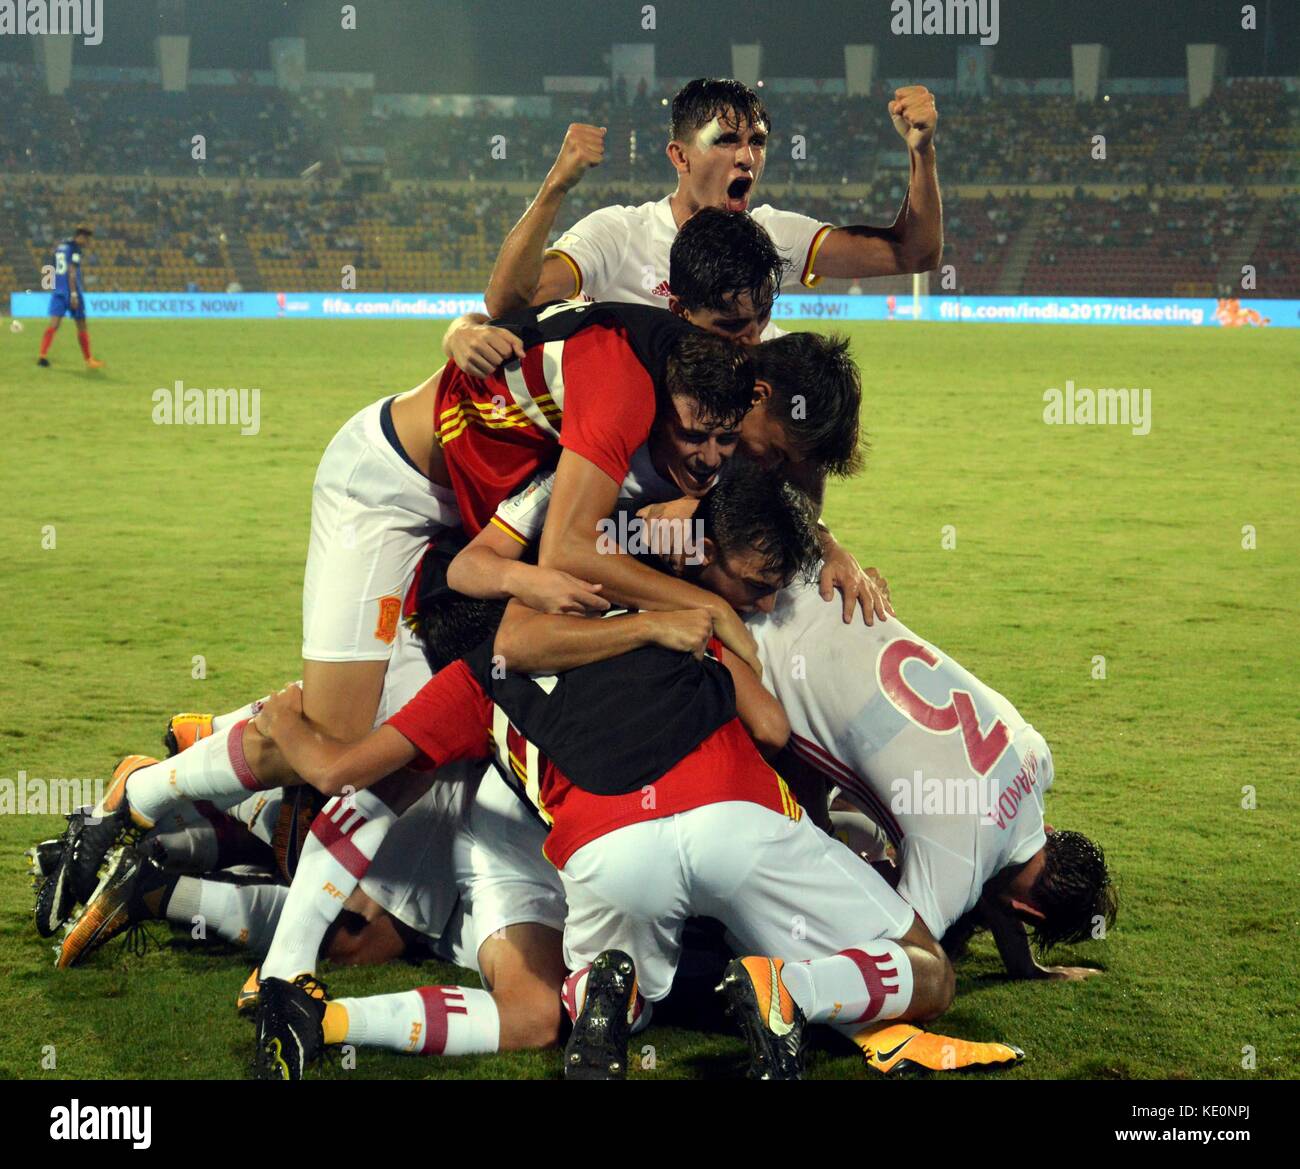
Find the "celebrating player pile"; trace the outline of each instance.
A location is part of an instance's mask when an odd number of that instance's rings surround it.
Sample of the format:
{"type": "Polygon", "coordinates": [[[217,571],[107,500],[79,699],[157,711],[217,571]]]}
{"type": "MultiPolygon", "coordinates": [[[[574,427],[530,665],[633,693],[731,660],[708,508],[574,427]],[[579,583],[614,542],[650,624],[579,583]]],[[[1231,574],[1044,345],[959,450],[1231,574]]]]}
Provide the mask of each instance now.
{"type": "Polygon", "coordinates": [[[447,365],[414,390],[363,409],[334,436],[317,469],[305,581],[303,680],[224,716],[176,715],[168,725],[169,760],[127,757],[99,807],[74,814],[62,839],[39,846],[38,930],[47,936],[66,924],[58,965],[77,966],[112,938],[155,917],[183,923],[201,912],[217,934],[260,953],[237,1004],[256,1017],[257,1076],[295,1079],[331,1045],[345,1043],[443,1055],[551,1046],[567,1035],[563,1070],[569,1078],[625,1078],[629,1037],[674,989],[685,948],[715,951],[721,991],[750,1048],[753,1077],[799,1078],[805,1027],[824,1023],[854,1041],[877,1071],[999,1066],[1022,1058],[1010,1044],[953,1039],[922,1029],[950,1005],[956,980],[943,945],[986,923],[1013,977],[1081,978],[1090,970],[1039,966],[1028,948],[1094,937],[1115,918],[1114,891],[1099,847],[1043,824],[1043,795],[1054,779],[1050,749],[1013,706],[896,620],[884,581],[841,548],[817,518],[827,479],[860,470],[861,380],[842,339],[771,329],[771,308],[783,285],[935,266],[942,238],[933,146],[934,102],[922,87],[900,90],[888,109],[909,148],[913,183],[893,228],[836,227],[765,207],[747,213],[771,124],[760,100],[737,81],[693,81],[675,97],[669,155],[678,189],[659,203],[598,211],[544,248],[563,195],[600,156],[600,131],[574,126],[539,196],[504,244],[485,299],[497,319],[463,319],[446,335],[447,365]],[[429,952],[479,972],[486,989],[430,986],[365,998],[331,998],[315,973],[321,956],[345,963],[429,952]],[[239,885],[217,872],[246,859],[265,860],[278,879],[239,885]],[[869,859],[823,830],[833,824],[861,841],[888,841],[869,859]],[[703,946],[691,918],[720,922],[723,940],[703,946]]]}

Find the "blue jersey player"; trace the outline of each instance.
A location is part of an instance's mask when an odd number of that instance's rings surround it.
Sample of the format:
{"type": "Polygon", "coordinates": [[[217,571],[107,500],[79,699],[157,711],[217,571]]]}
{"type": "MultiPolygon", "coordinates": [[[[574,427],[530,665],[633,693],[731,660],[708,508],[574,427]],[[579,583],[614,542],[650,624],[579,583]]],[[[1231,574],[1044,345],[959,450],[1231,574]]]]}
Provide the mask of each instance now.
{"type": "Polygon", "coordinates": [[[42,339],[38,364],[44,367],[49,366],[48,351],[65,315],[71,315],[76,323],[78,339],[88,369],[100,368],[103,363],[92,357],[85,313],[85,296],[82,278],[82,253],[88,249],[93,232],[89,227],[79,227],[71,238],[59,244],[54,253],[54,267],[55,283],[49,304],[50,321],[42,339]]]}

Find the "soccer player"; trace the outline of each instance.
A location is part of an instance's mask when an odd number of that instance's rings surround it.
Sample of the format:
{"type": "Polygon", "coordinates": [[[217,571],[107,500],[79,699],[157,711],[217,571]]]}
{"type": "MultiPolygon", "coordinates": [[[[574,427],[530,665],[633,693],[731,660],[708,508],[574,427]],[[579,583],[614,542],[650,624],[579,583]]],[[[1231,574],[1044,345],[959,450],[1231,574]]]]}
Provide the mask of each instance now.
{"type": "MultiPolygon", "coordinates": [[[[821,599],[807,587],[784,590],[771,608],[750,620],[764,665],[764,680],[791,720],[791,751],[886,830],[899,855],[898,892],[939,939],[966,915],[976,910],[989,925],[1012,977],[1078,980],[1096,972],[1087,967],[1041,967],[1029,952],[1027,927],[1041,950],[1104,935],[1116,915],[1116,895],[1101,848],[1077,832],[1053,832],[1044,824],[1043,795],[1054,779],[1052,756],[1044,739],[1007,700],[895,619],[847,628],[826,617],[821,599]]],[[[912,1033],[895,1029],[856,1036],[870,1065],[887,1072],[900,1058],[920,1061],[922,1053],[906,1043],[912,1033]]]]}
{"type": "MultiPolygon", "coordinates": [[[[842,1013],[862,1020],[935,1017],[951,1000],[953,975],[941,947],[872,867],[804,821],[781,779],[764,763],[749,736],[770,752],[783,746],[789,724],[749,670],[710,636],[690,655],[645,645],[541,679],[494,668],[497,653],[511,663],[512,635],[504,622],[496,638],[438,675],[405,710],[359,745],[325,744],[296,720],[291,691],[272,700],[266,710],[278,742],[304,775],[330,788],[363,786],[418,757],[435,766],[496,751],[524,794],[552,821],[545,852],[561,871],[568,901],[564,953],[571,969],[593,962],[585,1004],[566,1053],[566,1072],[576,1078],[625,1075],[631,966],[612,950],[621,941],[634,953],[643,995],[654,1002],[671,987],[685,918],[694,912],[718,917],[749,950],[772,955],[763,972],[775,984],[791,961],[801,962],[768,1011],[754,995],[762,989],[754,959],[732,964],[727,992],[754,1042],[750,1014],[762,1015],[768,1032],[785,1027],[774,1043],[755,1043],[756,1068],[767,1077],[797,1076],[803,1018],[824,1022],[842,1013]],[[789,929],[791,913],[803,916],[804,929],[789,929]]],[[[293,1076],[304,1038],[298,1029],[262,1035],[262,1057],[293,1076]]],[[[803,545],[790,548],[797,560],[772,565],[783,583],[816,561],[810,513],[805,509],[803,545]]],[[[263,986],[294,1005],[283,1017],[326,1012],[300,986],[263,986]]]]}
{"type": "MultiPolygon", "coordinates": [[[[461,436],[450,424],[450,410],[485,408],[484,430],[502,420],[531,447],[524,456],[552,460],[559,449],[558,429],[534,403],[521,372],[507,368],[495,382],[476,382],[450,366],[405,395],[379,400],[345,424],[324,453],[313,488],[311,536],[304,585],[303,696],[307,718],[340,740],[357,739],[373,726],[399,630],[403,601],[428,543],[462,522],[456,491],[468,482],[462,456],[476,452],[477,425],[461,436]],[[454,406],[448,399],[448,386],[458,391],[454,406]]],[[[714,398],[703,414],[723,414],[729,423],[752,411],[755,387],[747,362],[734,349],[663,312],[631,306],[598,307],[560,329],[546,321],[525,368],[534,378],[544,364],[558,387],[567,379],[565,437],[570,446],[600,442],[625,457],[645,441],[660,398],[688,409],[714,398]],[[624,311],[658,318],[657,325],[637,334],[637,344],[652,334],[658,347],[639,352],[617,316],[624,311]]],[[[78,816],[67,829],[68,845],[54,877],[58,894],[50,923],[57,925],[93,891],[104,856],[132,829],[146,829],[178,799],[213,799],[293,782],[297,779],[265,744],[245,714],[165,763],[134,755],[120,765],[93,821],[78,816]]],[[[669,469],[676,494],[692,489],[700,447],[716,448],[718,427],[676,447],[669,469]]],[[[714,598],[702,593],[727,637],[752,655],[752,643],[741,622],[714,598]]],[[[556,591],[605,607],[588,582],[554,570],[548,575],[556,591]]],[[[469,501],[512,486],[507,466],[477,465],[483,485],[469,501]]],[[[765,422],[761,408],[750,429],[757,444],[785,432],[778,422],[765,422]]],[[[375,796],[369,815],[382,818],[393,813],[375,796]]],[[[558,423],[561,407],[547,396],[547,410],[558,423]]]]}
{"type": "MultiPolygon", "coordinates": [[[[859,465],[858,419],[862,388],[844,342],[814,334],[788,336],[742,351],[729,346],[736,369],[731,375],[714,363],[715,343],[667,313],[633,304],[560,302],[502,321],[522,340],[529,355],[521,364],[509,363],[487,380],[474,378],[451,366],[436,399],[444,456],[457,491],[467,532],[476,533],[489,522],[496,505],[558,454],[554,487],[539,554],[540,565],[600,584],[606,600],[640,608],[703,607],[714,613],[720,638],[735,652],[750,658],[747,634],[733,630],[734,613],[712,596],[617,555],[604,555],[592,534],[611,513],[635,452],[662,418],[678,493],[695,498],[707,491],[724,460],[736,449],[773,472],[788,467],[804,478],[851,472],[859,465]],[[615,401],[600,385],[597,368],[624,381],[640,379],[636,395],[615,401]],[[748,378],[748,407],[737,405],[738,385],[748,378]],[[570,378],[570,346],[579,346],[572,360],[582,379],[570,378]],[[565,402],[563,436],[558,431],[559,401],[565,402]],[[570,413],[581,405],[581,422],[570,413]],[[693,398],[677,388],[688,384],[693,398]]],[[[826,555],[841,562],[845,598],[871,598],[870,580],[824,531],[826,555]]]]}
{"type": "MultiPolygon", "coordinates": [[[[695,79],[673,97],[667,156],[678,178],[674,193],[638,207],[606,207],[586,216],[546,249],[546,242],[567,193],[603,158],[603,129],[585,125],[571,125],[556,162],[528,210],[504,241],[484,297],[490,315],[498,316],[524,305],[577,296],[663,305],[670,295],[668,254],[676,232],[702,207],[747,212],[763,171],[772,122],[762,101],[752,89],[731,79],[695,79]]],[[[897,89],[887,109],[909,152],[910,184],[899,213],[891,227],[835,226],[765,205],[751,212],[769,233],[789,265],[788,288],[813,287],[821,277],[872,277],[924,271],[938,267],[942,252],[941,207],[932,141],[937,117],[933,96],[922,85],[897,89]]]]}
{"type": "Polygon", "coordinates": [[[82,277],[82,256],[89,248],[93,232],[90,227],[78,227],[71,238],[59,244],[54,251],[54,287],[49,304],[49,324],[43,335],[39,351],[38,366],[49,367],[48,352],[65,316],[70,314],[76,324],[78,340],[87,369],[101,369],[104,363],[92,356],[89,334],[86,322],[85,295],[82,277]]]}
{"type": "MultiPolygon", "coordinates": [[[[700,328],[754,346],[766,330],[786,266],[769,235],[754,219],[743,213],[704,208],[687,222],[671,244],[670,273],[676,291],[669,298],[670,311],[700,328]]],[[[837,588],[844,598],[844,621],[851,621],[854,608],[861,604],[865,620],[872,621],[872,608],[881,609],[881,598],[873,586],[871,571],[864,572],[853,557],[837,543],[827,527],[818,522],[825,553],[820,575],[821,595],[829,601],[837,588]]],[[[449,351],[458,366],[491,375],[519,344],[517,336],[499,325],[462,329],[450,338],[449,351]]],[[[826,467],[810,460],[784,461],[779,471],[820,503],[825,493],[826,467]]],[[[859,466],[857,458],[837,471],[849,474],[859,466]]],[[[769,404],[793,410],[794,398],[769,404]]],[[[821,409],[818,403],[804,399],[803,410],[821,409]]],[[[689,511],[678,506],[679,518],[689,518],[689,511]]],[[[635,488],[629,494],[646,496],[646,491],[635,488]]],[[[787,354],[798,348],[790,342],[787,354]]],[[[774,346],[772,352],[782,352],[783,346],[774,346]]]]}
{"type": "MultiPolygon", "coordinates": [[[[650,661],[672,660],[691,648],[701,649],[713,626],[709,615],[702,611],[684,614],[648,612],[596,622],[575,621],[536,613],[521,607],[499,630],[495,651],[521,668],[531,668],[537,644],[552,643],[552,656],[543,663],[549,668],[578,669],[640,647],[659,646],[657,653],[649,655],[650,661]]],[[[750,467],[748,476],[735,476],[734,485],[719,487],[722,498],[742,492],[755,522],[767,534],[756,554],[771,561],[772,589],[780,586],[793,570],[792,558],[805,559],[816,551],[810,525],[797,526],[793,521],[798,498],[793,489],[750,467]]],[[[354,783],[352,772],[333,770],[333,762],[347,752],[346,745],[326,742],[306,731],[297,711],[282,695],[265,708],[257,719],[295,765],[304,765],[303,776],[330,796],[345,788],[363,790],[378,777],[367,774],[363,782],[354,783]]],[[[300,974],[288,979],[273,973],[270,955],[264,967],[263,992],[266,1009],[260,1023],[264,1044],[272,1042],[294,1014],[293,1001],[303,1002],[300,990],[312,980],[300,974]]],[[[318,903],[317,935],[323,935],[338,901],[316,894],[323,874],[336,895],[347,896],[350,882],[364,877],[364,861],[349,849],[353,862],[345,868],[319,875],[315,883],[295,883],[292,894],[318,903]]],[[[549,814],[535,782],[519,780],[519,769],[536,766],[533,752],[516,741],[501,723],[494,729],[509,770],[506,775],[527,795],[543,821],[549,822],[549,814]]],[[[499,1021],[504,1037],[507,1025],[517,1033],[521,1004],[517,1003],[517,986],[504,986],[493,979],[493,995],[504,996],[511,1010],[499,1001],[491,1007],[472,991],[466,992],[472,1017],[486,1014],[499,1021]]],[[[549,952],[543,937],[523,951],[528,961],[516,963],[526,969],[545,968],[549,960],[558,964],[559,934],[554,922],[549,952]]],[[[347,801],[335,799],[327,805],[321,821],[346,820],[347,801]]],[[[459,733],[466,733],[468,713],[462,718],[449,698],[445,709],[450,725],[459,733]]],[[[309,975],[315,961],[315,951],[303,949],[293,962],[309,975]]],[[[486,732],[474,741],[473,758],[487,757],[489,738],[486,732]]],[[[429,1010],[429,1003],[409,996],[403,1000],[402,1011],[429,1010]]],[[[481,847],[493,848],[493,826],[490,822],[480,827],[481,847]]],[[[524,898],[546,900],[546,883],[534,876],[531,883],[536,892],[524,898]]],[[[751,692],[769,707],[775,705],[752,682],[753,674],[743,667],[751,682],[751,692]]],[[[555,737],[546,738],[555,750],[564,751],[561,741],[567,736],[557,728],[555,737]]],[[[408,1049],[411,1027],[400,1027],[400,1050],[408,1049]]],[[[531,996],[526,1004],[536,1035],[536,999],[531,996]]],[[[666,742],[677,734],[675,729],[665,723],[660,736],[666,742]]],[[[516,859],[514,865],[526,879],[528,861],[516,859]]],[[[729,548],[730,530],[717,533],[721,542],[729,548]]],[[[326,1035],[335,1035],[334,1023],[326,1021],[326,1035]]],[[[489,671],[495,660],[488,639],[489,671]]],[[[470,906],[476,907],[481,899],[470,893],[470,906]]],[[[332,853],[348,842],[330,843],[332,853]]],[[[301,1070],[286,1063],[290,1077],[301,1070]]],[[[558,1012],[558,979],[553,1005],[558,1012]]],[[[271,1060],[271,1070],[281,1067],[281,1061],[271,1060]]],[[[481,912],[475,907],[472,914],[478,923],[481,912]]],[[[371,1011],[371,1007],[356,1006],[356,1012],[371,1011]]],[[[544,833],[534,840],[534,847],[546,838],[544,833]]],[[[282,1034],[280,1051],[288,1046],[282,1034]]],[[[472,1050],[496,1050],[495,1045],[472,1050]]],[[[487,1038],[487,1030],[480,1035],[479,1043],[487,1038]]],[[[358,1014],[358,1019],[378,1017],[358,1014]]],[[[391,1003],[373,1010],[387,1010],[391,1003]]],[[[558,1024],[558,1014],[549,1024],[558,1024]]]]}

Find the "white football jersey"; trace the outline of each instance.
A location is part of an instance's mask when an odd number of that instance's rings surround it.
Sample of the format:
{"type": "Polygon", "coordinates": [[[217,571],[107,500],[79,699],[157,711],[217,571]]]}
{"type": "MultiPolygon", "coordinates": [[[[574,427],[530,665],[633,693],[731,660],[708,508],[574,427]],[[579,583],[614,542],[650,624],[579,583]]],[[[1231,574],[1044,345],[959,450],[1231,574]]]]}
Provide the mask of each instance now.
{"type": "MultiPolygon", "coordinates": [[[[538,472],[524,489],[502,501],[491,522],[524,544],[528,544],[540,538],[553,488],[555,471],[538,472]]],[[[617,510],[633,511],[647,504],[678,499],[683,494],[680,488],[659,474],[652,464],[648,445],[643,444],[632,453],[628,474],[620,486],[617,510]]]]}
{"type": "MultiPolygon", "coordinates": [[[[670,250],[678,231],[668,197],[638,206],[610,206],[591,212],[558,238],[547,253],[562,256],[573,268],[578,294],[595,300],[632,302],[667,308],[670,250]]],[[[788,292],[814,287],[818,281],[812,270],[816,255],[831,225],[803,215],[763,205],[753,209],[752,218],[766,230],[788,265],[781,289],[788,292]]],[[[781,331],[770,323],[762,338],[781,335],[781,331]]]]}
{"type": "Polygon", "coordinates": [[[889,833],[897,848],[901,874],[899,890],[937,938],[977,903],[986,881],[1006,866],[1023,863],[1044,845],[1043,795],[1054,777],[1048,745],[1008,701],[894,618],[868,626],[856,615],[852,625],[843,624],[840,600],[822,601],[815,583],[781,590],[772,613],[756,615],[748,624],[757,641],[766,685],[782,704],[792,724],[792,749],[823,773],[889,833]]]}

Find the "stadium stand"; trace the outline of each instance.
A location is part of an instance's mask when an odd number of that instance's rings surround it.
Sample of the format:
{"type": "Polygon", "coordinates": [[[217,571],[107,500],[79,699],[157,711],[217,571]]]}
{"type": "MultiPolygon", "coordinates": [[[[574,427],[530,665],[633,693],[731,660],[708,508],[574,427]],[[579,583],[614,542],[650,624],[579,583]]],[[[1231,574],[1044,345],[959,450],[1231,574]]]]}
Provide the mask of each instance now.
{"type": "MultiPolygon", "coordinates": [[[[9,287],[36,287],[53,245],[83,219],[97,227],[85,270],[90,289],[336,289],[350,264],[359,290],[474,291],[485,285],[497,248],[549,166],[570,120],[608,125],[606,164],[569,196],[560,229],[600,205],[642,201],[668,188],[665,94],[554,95],[545,116],[504,116],[485,98],[459,117],[395,114],[366,91],[309,89],[295,96],[241,79],[236,86],[205,86],[175,95],[138,85],[78,84],[75,101],[46,95],[30,78],[1,77],[0,164],[8,175],[0,200],[0,219],[9,239],[0,267],[9,287]],[[341,158],[348,149],[376,152],[384,173],[371,190],[351,185],[341,158]]],[[[1254,263],[1262,296],[1299,294],[1300,100],[1278,81],[1237,79],[1193,111],[1180,94],[1115,94],[1109,102],[1077,103],[1068,95],[1001,94],[940,99],[939,167],[946,197],[945,289],[966,293],[1232,295],[1232,272],[1254,263]],[[1092,158],[1094,134],[1106,137],[1106,159],[1092,158]]],[[[889,222],[904,194],[903,155],[884,111],[884,88],[868,99],[818,94],[773,94],[774,126],[761,198],[835,222],[889,222]]]]}

